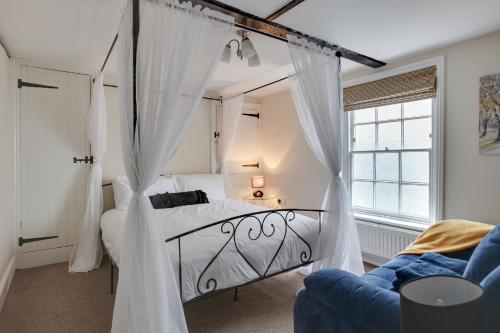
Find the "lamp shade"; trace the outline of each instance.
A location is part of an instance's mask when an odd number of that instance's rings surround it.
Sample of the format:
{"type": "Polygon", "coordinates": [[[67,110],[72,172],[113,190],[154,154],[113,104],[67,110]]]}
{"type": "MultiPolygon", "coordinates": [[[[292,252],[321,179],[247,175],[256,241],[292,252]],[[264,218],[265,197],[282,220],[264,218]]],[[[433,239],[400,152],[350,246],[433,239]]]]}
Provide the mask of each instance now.
{"type": "Polygon", "coordinates": [[[253,44],[249,39],[249,38],[245,36],[245,37],[242,38],[242,45],[241,47],[242,55],[244,58],[248,58],[252,57],[257,54],[256,50],[253,44]]]}
{"type": "Polygon", "coordinates": [[[252,179],[252,188],[263,188],[265,185],[265,181],[264,176],[253,176],[252,179]]]}
{"type": "Polygon", "coordinates": [[[221,57],[221,61],[226,62],[224,63],[229,63],[231,59],[231,47],[229,43],[224,47],[223,53],[221,57]]]}
{"type": "Polygon", "coordinates": [[[248,63],[249,67],[255,67],[260,66],[260,59],[257,53],[256,52],[253,56],[248,58],[248,63]]]}
{"type": "Polygon", "coordinates": [[[479,285],[472,281],[458,276],[429,276],[412,280],[404,284],[400,289],[401,319],[401,333],[438,333],[448,332],[459,333],[484,331],[483,290],[479,285]]]}

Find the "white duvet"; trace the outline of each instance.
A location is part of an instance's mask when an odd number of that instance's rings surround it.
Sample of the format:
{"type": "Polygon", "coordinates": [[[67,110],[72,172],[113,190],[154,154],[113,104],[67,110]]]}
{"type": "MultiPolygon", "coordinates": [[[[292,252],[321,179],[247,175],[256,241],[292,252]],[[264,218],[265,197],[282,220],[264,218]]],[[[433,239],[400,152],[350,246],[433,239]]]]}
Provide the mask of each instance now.
{"type": "MultiPolygon", "coordinates": [[[[284,219],[275,212],[267,217],[262,225],[256,218],[236,219],[221,227],[221,223],[181,238],[182,299],[186,301],[213,290],[218,290],[237,286],[263,276],[296,266],[307,260],[315,258],[315,247],[319,232],[318,220],[296,214],[294,219],[290,221],[293,216],[289,214],[287,218],[289,227],[285,226],[284,219]]],[[[163,238],[166,239],[211,223],[239,215],[261,211],[267,209],[260,206],[251,205],[235,200],[228,199],[205,204],[155,210],[159,217],[163,238]]],[[[126,210],[114,209],[104,213],[101,221],[102,239],[113,261],[119,266],[123,226],[126,214],[126,210]]],[[[178,240],[165,244],[171,257],[177,279],[179,275],[178,240]]],[[[257,215],[262,222],[267,213],[262,213],[257,215]]],[[[284,217],[287,212],[280,212],[284,217]]]]}

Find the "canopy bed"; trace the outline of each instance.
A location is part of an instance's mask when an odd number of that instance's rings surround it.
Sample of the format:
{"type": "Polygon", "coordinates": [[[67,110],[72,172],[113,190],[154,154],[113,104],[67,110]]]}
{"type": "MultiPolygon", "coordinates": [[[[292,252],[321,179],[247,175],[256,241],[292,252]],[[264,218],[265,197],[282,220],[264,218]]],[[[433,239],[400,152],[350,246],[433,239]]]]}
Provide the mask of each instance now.
{"type": "MultiPolygon", "coordinates": [[[[191,302],[230,289],[236,288],[313,262],[316,257],[316,245],[321,228],[321,210],[311,209],[283,209],[269,210],[264,207],[248,204],[226,197],[223,187],[223,177],[218,175],[205,175],[163,176],[146,192],[150,195],[168,190],[169,194],[196,188],[204,189],[210,201],[205,204],[186,205],[155,210],[160,226],[160,231],[171,258],[181,298],[184,303],[191,302]],[[298,213],[315,214],[314,219],[298,213]]],[[[101,220],[102,239],[114,266],[119,267],[122,244],[122,231],[132,194],[125,177],[118,177],[113,183],[116,208],[106,211],[101,220]]],[[[112,279],[111,288],[114,288],[112,279]]]]}
{"type": "MultiPolygon", "coordinates": [[[[117,44],[119,48],[118,67],[122,151],[130,197],[125,209],[104,215],[101,224],[102,195],[92,182],[89,188],[86,217],[70,267],[70,271],[90,271],[99,265],[101,256],[100,244],[94,241],[102,223],[103,239],[114,260],[119,261],[120,272],[113,316],[112,332],[187,332],[182,303],[277,274],[314,261],[314,269],[338,267],[360,275],[363,271],[359,242],[342,175],[343,108],[340,75],[340,56],[374,67],[383,66],[381,62],[215,1],[149,0],[128,0],[121,20],[117,44]],[[287,41],[295,72],[290,78],[294,101],[308,144],[315,155],[332,175],[322,209],[290,209],[268,210],[215,196],[205,204],[153,210],[150,197],[165,164],[172,156],[229,40],[234,33],[235,26],[287,41]],[[317,221],[298,214],[306,211],[319,213],[317,221]]],[[[225,172],[224,165],[238,119],[233,113],[241,110],[242,95],[223,100],[223,126],[221,136],[221,180],[225,172]]],[[[97,132],[88,133],[92,143],[101,145],[103,153],[102,126],[100,122],[97,132]]],[[[188,180],[175,176],[178,187],[184,191],[200,190],[186,185],[188,180]]],[[[105,113],[105,103],[93,103],[93,111],[100,116],[105,113]]],[[[94,83],[95,98],[103,88],[101,75],[94,83]]],[[[96,170],[94,182],[99,176],[98,162],[96,170]]]]}

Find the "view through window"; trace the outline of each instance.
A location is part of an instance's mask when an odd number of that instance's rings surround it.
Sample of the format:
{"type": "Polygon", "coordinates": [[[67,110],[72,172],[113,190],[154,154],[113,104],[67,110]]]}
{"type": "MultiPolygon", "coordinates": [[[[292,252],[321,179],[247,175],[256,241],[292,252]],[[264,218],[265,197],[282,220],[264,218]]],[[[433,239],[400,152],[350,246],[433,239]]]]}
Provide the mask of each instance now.
{"type": "Polygon", "coordinates": [[[433,102],[432,98],[415,101],[359,110],[350,112],[350,135],[351,189],[352,203],[354,211],[369,214],[430,223],[431,212],[432,170],[432,122],[433,102]]]}

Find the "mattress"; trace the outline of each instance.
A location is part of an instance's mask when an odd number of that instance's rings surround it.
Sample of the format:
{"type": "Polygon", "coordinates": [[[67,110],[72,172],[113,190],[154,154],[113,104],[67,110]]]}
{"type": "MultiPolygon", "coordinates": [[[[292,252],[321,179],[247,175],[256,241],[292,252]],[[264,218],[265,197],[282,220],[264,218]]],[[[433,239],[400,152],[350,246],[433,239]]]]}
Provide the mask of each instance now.
{"type": "MultiPolygon", "coordinates": [[[[174,240],[165,244],[170,255],[178,285],[180,285],[179,276],[179,268],[182,272],[181,295],[184,302],[209,292],[238,286],[263,276],[273,274],[301,264],[306,261],[315,259],[315,251],[319,233],[319,220],[294,213],[281,212],[268,214],[263,212],[252,217],[235,219],[223,224],[218,224],[181,238],[181,257],[179,261],[178,241],[174,240]]],[[[166,239],[211,223],[240,215],[262,211],[266,208],[229,199],[204,204],[154,210],[161,225],[162,237],[166,239]]],[[[102,240],[114,262],[119,266],[122,241],[122,230],[127,210],[113,209],[104,213],[101,220],[102,240]]]]}

